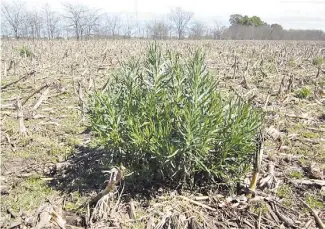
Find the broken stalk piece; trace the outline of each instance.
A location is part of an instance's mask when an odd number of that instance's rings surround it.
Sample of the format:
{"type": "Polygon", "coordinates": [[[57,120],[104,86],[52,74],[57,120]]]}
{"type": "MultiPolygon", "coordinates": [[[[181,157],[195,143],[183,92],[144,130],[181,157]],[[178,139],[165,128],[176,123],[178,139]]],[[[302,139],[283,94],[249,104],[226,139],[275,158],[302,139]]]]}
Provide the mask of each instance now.
{"type": "Polygon", "coordinates": [[[264,137],[262,132],[261,131],[258,137],[257,148],[254,159],[253,177],[252,178],[249,189],[254,192],[256,189],[258,179],[260,171],[262,159],[263,154],[264,142],[264,137]]]}

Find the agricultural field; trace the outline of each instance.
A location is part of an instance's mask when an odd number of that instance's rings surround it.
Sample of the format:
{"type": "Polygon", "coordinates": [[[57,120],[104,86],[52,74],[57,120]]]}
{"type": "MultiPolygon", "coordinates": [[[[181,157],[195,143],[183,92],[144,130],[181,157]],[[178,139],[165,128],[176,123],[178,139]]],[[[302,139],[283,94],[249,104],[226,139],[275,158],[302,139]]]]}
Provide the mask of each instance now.
{"type": "Polygon", "coordinates": [[[264,135],[260,170],[256,189],[250,191],[248,187],[252,178],[253,162],[246,177],[236,187],[216,183],[177,190],[162,185],[158,188],[148,186],[132,188],[126,183],[133,178],[125,170],[126,181],[112,184],[112,174],[115,170],[120,176],[120,170],[111,168],[108,162],[109,152],[103,148],[91,130],[88,108],[95,91],[102,91],[109,87],[110,81],[122,67],[122,63],[133,57],[142,59],[146,58],[148,46],[154,41],[138,40],[90,40],[84,41],[62,40],[8,41],[3,39],[1,48],[1,228],[102,228],[324,228],[325,216],[325,42],[271,41],[157,41],[162,51],[171,50],[180,53],[180,59],[186,58],[191,51],[200,48],[206,54],[205,63],[210,74],[214,76],[220,93],[234,95],[262,112],[264,118],[262,128],[264,135]]]}

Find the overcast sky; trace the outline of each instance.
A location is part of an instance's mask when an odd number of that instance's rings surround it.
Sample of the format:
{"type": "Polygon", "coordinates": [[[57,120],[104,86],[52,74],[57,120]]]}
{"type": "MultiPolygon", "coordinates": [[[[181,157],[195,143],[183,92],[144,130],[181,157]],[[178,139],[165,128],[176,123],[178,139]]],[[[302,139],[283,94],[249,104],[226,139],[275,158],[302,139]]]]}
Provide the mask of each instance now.
{"type": "MultiPolygon", "coordinates": [[[[134,13],[134,15],[137,8],[139,20],[144,19],[158,18],[168,12],[171,8],[179,6],[186,10],[193,11],[195,19],[206,21],[218,20],[228,26],[229,15],[236,13],[251,16],[256,15],[269,24],[278,23],[287,29],[291,28],[296,29],[320,29],[325,31],[325,0],[226,0],[222,1],[214,0],[68,0],[68,2],[75,3],[79,3],[96,8],[100,8],[107,12],[134,13]]],[[[61,2],[67,2],[64,0],[27,0],[28,7],[37,8],[48,2],[51,6],[57,10],[62,9],[61,2]]]]}

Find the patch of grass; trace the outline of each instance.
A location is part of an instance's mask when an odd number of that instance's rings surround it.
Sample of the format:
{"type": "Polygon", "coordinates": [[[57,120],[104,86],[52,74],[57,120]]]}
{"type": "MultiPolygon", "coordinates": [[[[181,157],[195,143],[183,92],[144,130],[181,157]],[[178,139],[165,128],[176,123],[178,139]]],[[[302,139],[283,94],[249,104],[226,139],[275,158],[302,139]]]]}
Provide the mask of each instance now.
{"type": "Polygon", "coordinates": [[[34,54],[28,47],[22,46],[24,47],[18,48],[19,54],[21,57],[33,57],[34,55],[34,54]]]}
{"type": "Polygon", "coordinates": [[[324,61],[323,57],[319,56],[315,57],[314,57],[312,61],[312,63],[315,67],[316,66],[320,67],[324,62],[324,61]]]}
{"type": "Polygon", "coordinates": [[[256,214],[259,215],[259,214],[263,215],[268,212],[268,209],[265,202],[259,202],[257,203],[256,203],[250,206],[250,210],[256,214]]]}
{"type": "Polygon", "coordinates": [[[290,172],[289,175],[290,178],[299,179],[303,178],[303,176],[304,176],[302,172],[298,170],[294,170],[290,172]]]}
{"type": "Polygon", "coordinates": [[[71,110],[67,115],[60,123],[61,127],[60,127],[62,132],[63,131],[64,133],[73,135],[75,134],[79,134],[86,128],[82,125],[81,120],[81,115],[77,112],[73,110],[73,111],[71,110]]]}
{"type": "MultiPolygon", "coordinates": [[[[124,228],[126,228],[141,229],[146,228],[147,222],[146,224],[145,220],[136,220],[136,221],[128,223],[123,222],[122,225],[127,227],[124,228]]],[[[138,215],[137,216],[138,218],[138,215]]]]}
{"type": "Polygon", "coordinates": [[[74,151],[74,147],[70,146],[59,145],[55,147],[51,147],[48,152],[48,155],[53,156],[55,158],[67,158],[68,154],[69,155],[74,151]]]}
{"type": "Polygon", "coordinates": [[[289,128],[289,131],[295,133],[299,133],[305,130],[306,126],[302,123],[300,122],[296,122],[298,123],[292,123],[289,128]]]}
{"type": "Polygon", "coordinates": [[[306,147],[294,147],[293,149],[293,153],[299,155],[310,155],[309,148],[305,146],[306,147]]]}
{"type": "Polygon", "coordinates": [[[320,194],[324,199],[325,195],[325,189],[324,189],[320,191],[320,194]]]}
{"type": "Polygon", "coordinates": [[[315,159],[319,161],[321,161],[325,160],[325,144],[323,142],[319,142],[319,144],[315,145],[311,148],[311,152],[310,155],[315,159]]]}
{"type": "Polygon", "coordinates": [[[82,143],[82,140],[81,139],[74,136],[70,136],[66,138],[65,137],[64,141],[68,147],[69,146],[74,147],[82,143]]]}
{"type": "Polygon", "coordinates": [[[320,162],[321,161],[325,161],[325,144],[323,143],[320,144],[314,148],[316,148],[316,152],[315,155],[317,155],[320,162]]]}
{"type": "Polygon", "coordinates": [[[101,140],[98,138],[91,138],[91,139],[89,143],[89,148],[96,148],[101,145],[101,140]]]}
{"type": "Polygon", "coordinates": [[[70,142],[59,142],[57,138],[44,136],[37,134],[32,134],[32,135],[19,139],[17,146],[19,146],[17,151],[13,153],[14,155],[25,158],[30,158],[39,161],[45,160],[46,161],[50,161],[54,163],[60,161],[64,159],[74,151],[75,147],[74,143],[78,143],[76,139],[73,143],[72,141],[73,137],[67,137],[67,139],[70,139],[70,142]]]}
{"type": "Polygon", "coordinates": [[[287,207],[291,207],[293,203],[292,198],[293,193],[292,188],[288,185],[284,184],[280,186],[279,186],[277,190],[276,191],[277,196],[283,199],[283,204],[287,207]]]}
{"type": "Polygon", "coordinates": [[[268,69],[270,73],[276,73],[276,68],[275,64],[271,64],[268,69]]]}
{"type": "Polygon", "coordinates": [[[306,166],[308,163],[308,162],[305,158],[301,157],[300,159],[299,157],[299,162],[300,162],[302,166],[306,166]]]}
{"type": "Polygon", "coordinates": [[[64,209],[68,211],[73,211],[77,210],[79,206],[72,202],[66,202],[64,206],[64,209]]]}
{"type": "Polygon", "coordinates": [[[70,211],[75,211],[85,202],[85,198],[82,198],[81,194],[77,191],[69,193],[69,197],[67,201],[65,202],[64,209],[70,211]]]}
{"type": "Polygon", "coordinates": [[[311,89],[305,87],[300,89],[299,89],[295,91],[295,95],[297,98],[304,99],[308,98],[311,94],[312,93],[311,89]]]}
{"type": "Polygon", "coordinates": [[[295,61],[293,57],[290,57],[289,62],[288,60],[288,65],[291,67],[295,67],[296,65],[295,61]]]}
{"type": "Polygon", "coordinates": [[[307,204],[313,209],[324,209],[324,203],[319,200],[315,197],[316,196],[309,193],[308,192],[305,199],[307,204]]]}
{"type": "Polygon", "coordinates": [[[48,198],[55,194],[55,191],[48,187],[46,183],[38,177],[34,176],[35,177],[30,177],[26,179],[12,189],[9,196],[3,197],[3,204],[10,206],[13,210],[17,212],[21,209],[26,211],[37,208],[42,203],[48,198]]]}
{"type": "MultiPolygon", "coordinates": [[[[321,161],[324,159],[325,159],[325,144],[320,141],[319,144],[311,145],[301,144],[297,146],[295,146],[292,150],[293,153],[299,155],[303,155],[307,157],[305,158],[311,158],[321,161]]],[[[300,159],[301,163],[303,162],[306,163],[310,160],[306,159],[300,159]]]]}
{"type": "Polygon", "coordinates": [[[292,142],[288,137],[287,135],[283,135],[279,137],[281,138],[283,144],[286,146],[292,147],[292,142]]]}
{"type": "Polygon", "coordinates": [[[293,205],[293,200],[290,198],[287,198],[283,199],[283,205],[287,207],[292,207],[293,205]]]}
{"type": "Polygon", "coordinates": [[[10,137],[11,135],[11,137],[19,134],[19,122],[16,120],[10,118],[6,118],[3,122],[3,130],[2,130],[3,132],[8,134],[10,137]]]}
{"type": "Polygon", "coordinates": [[[292,190],[290,186],[285,184],[284,184],[280,186],[279,186],[276,192],[276,193],[278,196],[278,197],[282,198],[286,198],[291,197],[292,193],[292,190]]]}
{"type": "Polygon", "coordinates": [[[12,153],[13,156],[26,159],[30,158],[31,156],[30,152],[29,152],[24,149],[19,149],[21,150],[18,150],[12,153]]]}
{"type": "Polygon", "coordinates": [[[302,133],[302,135],[303,137],[313,139],[314,138],[318,138],[319,136],[319,134],[317,133],[311,132],[309,131],[307,132],[308,131],[302,133]]]}
{"type": "Polygon", "coordinates": [[[28,145],[32,144],[33,140],[36,136],[35,135],[33,139],[33,136],[21,136],[23,137],[19,138],[17,145],[21,147],[25,147],[23,148],[30,146],[28,145]]]}

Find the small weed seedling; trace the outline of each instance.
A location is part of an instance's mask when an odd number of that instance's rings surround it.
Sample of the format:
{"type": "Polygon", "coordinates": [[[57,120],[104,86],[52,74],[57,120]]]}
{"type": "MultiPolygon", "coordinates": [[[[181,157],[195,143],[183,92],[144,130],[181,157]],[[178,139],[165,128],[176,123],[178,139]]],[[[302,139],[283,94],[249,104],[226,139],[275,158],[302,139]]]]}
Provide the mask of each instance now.
{"type": "Polygon", "coordinates": [[[18,49],[19,53],[21,57],[33,57],[34,55],[34,53],[28,48],[26,47],[22,47],[18,49]]]}
{"type": "Polygon", "coordinates": [[[294,170],[290,172],[289,177],[292,178],[297,179],[301,179],[303,177],[303,173],[302,172],[297,170],[294,170]]]}
{"type": "Polygon", "coordinates": [[[319,67],[323,64],[324,60],[323,57],[319,56],[317,57],[316,57],[312,60],[312,64],[315,66],[319,67]]]}
{"type": "Polygon", "coordinates": [[[291,207],[292,205],[292,196],[293,192],[290,186],[285,184],[280,186],[279,186],[276,192],[277,195],[282,199],[283,199],[283,204],[287,207],[291,207]]]}
{"type": "Polygon", "coordinates": [[[312,91],[309,89],[305,87],[303,88],[302,88],[296,91],[295,94],[296,97],[301,99],[305,99],[311,95],[312,91]]]}

